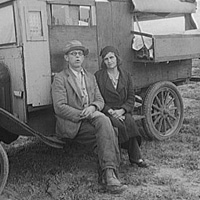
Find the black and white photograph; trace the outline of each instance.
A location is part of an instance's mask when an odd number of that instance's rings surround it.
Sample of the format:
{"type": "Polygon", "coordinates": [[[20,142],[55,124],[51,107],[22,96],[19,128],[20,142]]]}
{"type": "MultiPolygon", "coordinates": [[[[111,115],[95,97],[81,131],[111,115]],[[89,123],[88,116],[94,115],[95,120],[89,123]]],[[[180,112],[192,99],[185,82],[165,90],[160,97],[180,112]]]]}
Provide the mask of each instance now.
{"type": "Polygon", "coordinates": [[[200,0],[0,0],[0,200],[200,200],[200,0]]]}

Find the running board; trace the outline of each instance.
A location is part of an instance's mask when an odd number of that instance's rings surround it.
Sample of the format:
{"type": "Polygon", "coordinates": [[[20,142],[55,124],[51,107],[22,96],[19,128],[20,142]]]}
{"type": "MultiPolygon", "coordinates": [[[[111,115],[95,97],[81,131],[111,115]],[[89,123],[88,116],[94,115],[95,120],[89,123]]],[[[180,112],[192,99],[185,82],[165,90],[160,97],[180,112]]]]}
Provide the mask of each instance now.
{"type": "Polygon", "coordinates": [[[55,137],[49,137],[45,136],[38,132],[33,129],[25,123],[21,121],[16,117],[7,111],[1,108],[0,109],[0,126],[12,133],[18,135],[24,135],[28,136],[32,135],[39,138],[42,141],[46,144],[52,147],[57,148],[63,148],[65,142],[64,142],[60,140],[55,137]]]}

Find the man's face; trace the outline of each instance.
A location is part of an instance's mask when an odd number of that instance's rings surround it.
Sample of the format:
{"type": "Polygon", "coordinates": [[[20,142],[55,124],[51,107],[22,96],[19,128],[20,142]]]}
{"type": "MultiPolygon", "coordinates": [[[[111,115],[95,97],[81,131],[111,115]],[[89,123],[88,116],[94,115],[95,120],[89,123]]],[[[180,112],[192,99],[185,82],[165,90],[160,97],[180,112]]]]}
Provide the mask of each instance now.
{"type": "Polygon", "coordinates": [[[81,67],[84,60],[84,54],[82,50],[74,50],[70,52],[66,55],[65,56],[65,60],[69,62],[69,64],[72,68],[77,69],[81,67]]]}

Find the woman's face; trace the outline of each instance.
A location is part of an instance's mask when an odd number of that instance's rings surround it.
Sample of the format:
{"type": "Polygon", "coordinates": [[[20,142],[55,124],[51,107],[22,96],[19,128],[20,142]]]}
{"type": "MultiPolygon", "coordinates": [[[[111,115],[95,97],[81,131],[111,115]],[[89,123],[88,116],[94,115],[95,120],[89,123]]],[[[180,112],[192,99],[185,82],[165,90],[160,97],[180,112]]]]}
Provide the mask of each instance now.
{"type": "Polygon", "coordinates": [[[117,65],[117,59],[114,53],[113,52],[109,52],[104,58],[104,62],[106,66],[108,69],[112,69],[116,67],[117,65]]]}

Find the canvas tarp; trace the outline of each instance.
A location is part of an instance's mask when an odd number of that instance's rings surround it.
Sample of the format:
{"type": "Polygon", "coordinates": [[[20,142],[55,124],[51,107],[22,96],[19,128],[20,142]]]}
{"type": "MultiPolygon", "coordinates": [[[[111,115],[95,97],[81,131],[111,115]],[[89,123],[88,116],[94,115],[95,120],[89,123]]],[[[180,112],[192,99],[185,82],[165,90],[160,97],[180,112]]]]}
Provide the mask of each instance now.
{"type": "Polygon", "coordinates": [[[132,1],[134,5],[134,11],[144,12],[159,13],[193,13],[197,10],[196,9],[197,4],[195,0],[150,0],[132,0],[132,1]]]}

